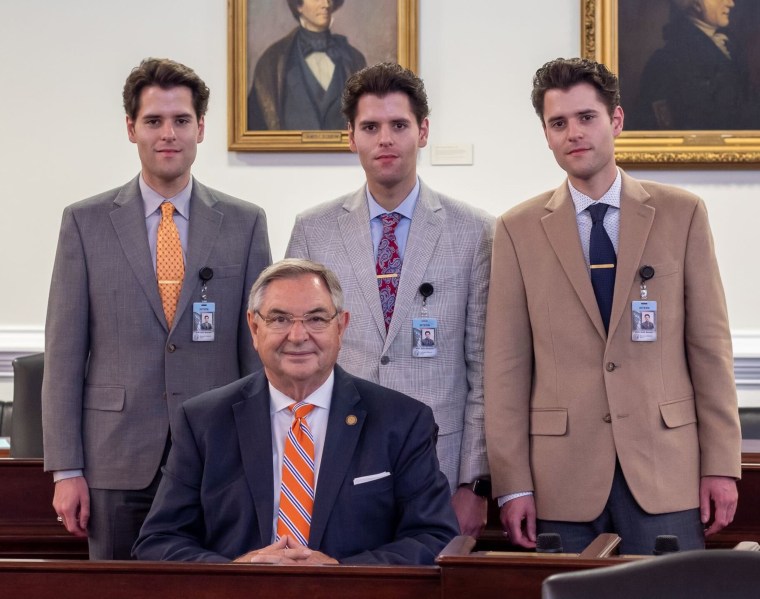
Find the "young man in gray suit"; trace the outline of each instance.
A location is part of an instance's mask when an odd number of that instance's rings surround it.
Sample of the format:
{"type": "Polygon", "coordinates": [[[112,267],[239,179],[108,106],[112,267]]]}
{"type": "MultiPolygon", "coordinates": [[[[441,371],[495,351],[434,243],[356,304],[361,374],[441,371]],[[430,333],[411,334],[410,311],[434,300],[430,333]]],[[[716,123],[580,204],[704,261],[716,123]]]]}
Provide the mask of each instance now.
{"type": "Polygon", "coordinates": [[[477,535],[486,522],[486,497],[490,491],[484,441],[482,375],[485,310],[494,219],[484,213],[429,189],[416,175],[417,150],[427,144],[429,128],[427,98],[422,80],[397,64],[383,63],[361,70],[349,79],[343,94],[343,112],[348,122],[350,149],[358,154],[368,182],[357,191],[298,215],[286,255],[319,261],[337,273],[347,296],[352,319],[339,358],[339,364],[353,374],[410,395],[430,406],[440,429],[437,446],[441,466],[454,492],[452,502],[463,533],[477,535]],[[435,347],[422,345],[422,330],[434,331],[435,347]]]}
{"type": "Polygon", "coordinates": [[[170,429],[182,401],[256,370],[261,365],[252,346],[246,320],[246,292],[271,259],[264,212],[258,207],[203,186],[190,175],[198,144],[203,140],[209,91],[204,82],[188,67],[166,59],[146,59],[128,76],[123,93],[128,138],[137,145],[142,168],[139,176],[123,186],[67,207],[64,211],[52,279],[47,318],[43,411],[45,470],[53,472],[56,483],[53,505],[62,524],[74,535],[89,537],[90,559],[127,559],[160,480],[160,469],[170,445],[170,429]],[[213,313],[214,331],[197,331],[202,316],[213,313]]]}

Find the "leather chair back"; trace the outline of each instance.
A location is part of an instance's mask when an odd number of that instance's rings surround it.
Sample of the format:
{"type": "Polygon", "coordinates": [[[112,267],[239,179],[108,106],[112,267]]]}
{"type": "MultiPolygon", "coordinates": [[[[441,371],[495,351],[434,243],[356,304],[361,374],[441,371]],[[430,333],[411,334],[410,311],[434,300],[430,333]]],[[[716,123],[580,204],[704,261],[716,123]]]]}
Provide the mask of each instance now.
{"type": "Polygon", "coordinates": [[[0,437],[11,437],[11,432],[13,404],[10,400],[0,400],[0,437]]]}
{"type": "Polygon", "coordinates": [[[44,365],[44,354],[40,353],[18,358],[13,361],[14,377],[14,409],[12,423],[10,456],[16,458],[43,458],[41,403],[41,394],[44,365]]]}
{"type": "Polygon", "coordinates": [[[748,408],[740,408],[739,411],[741,430],[743,439],[760,439],[760,408],[756,407],[752,407],[748,408]]]}
{"type": "Polygon", "coordinates": [[[725,550],[712,550],[690,551],[646,559],[621,565],[554,575],[544,581],[542,587],[542,599],[658,599],[693,599],[703,597],[713,599],[757,599],[760,595],[760,552],[725,550]]]}

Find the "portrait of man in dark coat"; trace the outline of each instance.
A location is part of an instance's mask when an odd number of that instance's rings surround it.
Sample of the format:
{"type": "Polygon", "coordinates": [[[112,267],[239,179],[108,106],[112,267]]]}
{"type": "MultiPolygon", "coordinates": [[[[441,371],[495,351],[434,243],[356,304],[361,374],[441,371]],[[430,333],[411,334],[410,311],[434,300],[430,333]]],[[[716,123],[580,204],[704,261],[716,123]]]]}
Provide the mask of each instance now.
{"type": "Polygon", "coordinates": [[[632,128],[641,130],[760,130],[760,106],[751,71],[750,52],[740,23],[735,25],[733,21],[746,19],[745,13],[750,13],[733,0],[670,0],[670,19],[662,29],[663,44],[651,54],[642,70],[638,96],[629,115],[632,128]]]}
{"type": "Polygon", "coordinates": [[[247,102],[248,130],[344,130],[346,124],[340,110],[340,97],[345,82],[351,74],[367,65],[363,53],[350,44],[347,37],[331,32],[334,13],[343,6],[345,0],[286,0],[288,7],[298,24],[292,31],[268,47],[257,61],[247,102]]]}

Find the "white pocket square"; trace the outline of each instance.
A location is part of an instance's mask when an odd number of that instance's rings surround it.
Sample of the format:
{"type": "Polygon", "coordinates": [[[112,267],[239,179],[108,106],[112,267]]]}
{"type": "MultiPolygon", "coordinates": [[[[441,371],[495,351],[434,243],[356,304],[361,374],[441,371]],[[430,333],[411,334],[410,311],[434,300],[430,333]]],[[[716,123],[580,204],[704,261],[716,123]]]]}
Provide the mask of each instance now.
{"type": "Polygon", "coordinates": [[[354,478],[353,483],[355,486],[381,479],[387,477],[391,475],[391,473],[387,471],[375,474],[354,478]]]}

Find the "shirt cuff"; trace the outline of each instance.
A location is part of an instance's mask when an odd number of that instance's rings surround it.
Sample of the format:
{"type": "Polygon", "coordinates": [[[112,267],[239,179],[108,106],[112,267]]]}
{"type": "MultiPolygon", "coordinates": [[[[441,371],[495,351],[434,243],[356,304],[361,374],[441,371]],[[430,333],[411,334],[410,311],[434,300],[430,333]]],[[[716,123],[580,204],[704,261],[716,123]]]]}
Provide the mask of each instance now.
{"type": "Polygon", "coordinates": [[[78,469],[76,470],[62,470],[53,472],[53,479],[54,483],[67,479],[77,477],[83,476],[83,470],[78,469]]]}
{"type": "Polygon", "coordinates": [[[517,498],[527,496],[532,496],[534,492],[530,491],[524,492],[519,492],[502,496],[497,499],[499,508],[500,508],[505,504],[510,501],[517,498]]]}

